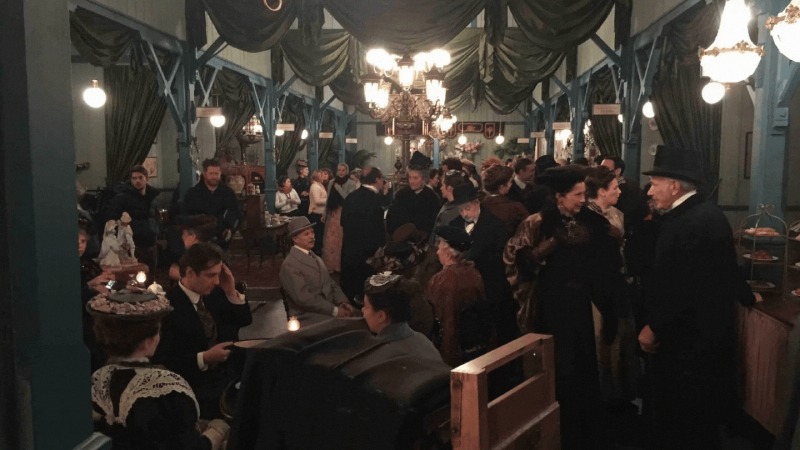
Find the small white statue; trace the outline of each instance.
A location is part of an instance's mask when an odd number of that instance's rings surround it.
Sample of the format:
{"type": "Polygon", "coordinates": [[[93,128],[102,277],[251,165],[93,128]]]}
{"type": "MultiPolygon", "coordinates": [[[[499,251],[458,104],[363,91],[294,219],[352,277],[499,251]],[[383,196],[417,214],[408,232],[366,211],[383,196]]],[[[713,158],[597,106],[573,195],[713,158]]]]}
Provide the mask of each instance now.
{"type": "Polygon", "coordinates": [[[134,255],[135,249],[135,245],[133,239],[133,233],[130,226],[131,218],[127,212],[124,212],[118,222],[117,234],[116,238],[119,244],[119,259],[121,265],[126,265],[135,264],[138,262],[134,255]]]}
{"type": "Polygon", "coordinates": [[[109,220],[106,224],[104,230],[104,234],[101,246],[101,250],[98,258],[100,266],[116,266],[120,265],[120,261],[119,257],[120,247],[116,234],[117,222],[113,220],[109,220]]]}

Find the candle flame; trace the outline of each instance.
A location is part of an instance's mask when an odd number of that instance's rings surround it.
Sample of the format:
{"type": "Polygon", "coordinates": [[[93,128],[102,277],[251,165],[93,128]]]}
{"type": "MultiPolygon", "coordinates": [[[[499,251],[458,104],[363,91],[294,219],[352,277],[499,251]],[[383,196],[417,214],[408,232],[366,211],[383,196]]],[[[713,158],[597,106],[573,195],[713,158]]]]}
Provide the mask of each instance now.
{"type": "Polygon", "coordinates": [[[287,327],[289,331],[297,331],[300,329],[300,325],[299,320],[295,317],[291,317],[287,323],[287,327]]]}

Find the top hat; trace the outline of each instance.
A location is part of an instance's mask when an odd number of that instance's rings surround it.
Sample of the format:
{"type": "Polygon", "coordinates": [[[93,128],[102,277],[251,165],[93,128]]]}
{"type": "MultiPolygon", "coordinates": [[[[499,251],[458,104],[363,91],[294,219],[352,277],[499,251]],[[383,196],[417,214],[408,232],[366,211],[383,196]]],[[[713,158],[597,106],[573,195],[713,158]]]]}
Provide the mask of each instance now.
{"type": "Polygon", "coordinates": [[[313,227],[315,224],[310,223],[309,219],[305,216],[301,216],[295,218],[289,222],[288,227],[288,235],[290,238],[302,231],[309,228],[313,227]]]}
{"type": "Polygon", "coordinates": [[[548,169],[554,167],[558,167],[559,165],[555,160],[554,156],[549,154],[538,157],[535,161],[536,173],[541,176],[548,169]]]}
{"type": "Polygon", "coordinates": [[[572,165],[570,166],[558,166],[547,169],[542,176],[538,177],[537,182],[547,186],[557,193],[564,194],[572,190],[575,185],[586,180],[585,167],[572,165]]]}
{"type": "Polygon", "coordinates": [[[414,168],[419,169],[423,169],[421,170],[428,169],[432,164],[432,160],[420,152],[416,150],[410,159],[409,164],[410,169],[414,168]]]}
{"type": "Polygon", "coordinates": [[[454,205],[459,205],[479,199],[479,192],[478,188],[474,186],[471,182],[465,182],[453,188],[454,205]]]}
{"type": "Polygon", "coordinates": [[[696,152],[686,149],[675,147],[669,147],[662,145],[658,145],[656,152],[652,171],[643,172],[643,175],[654,176],[659,176],[697,183],[703,179],[701,168],[701,162],[700,155],[696,152]]]}

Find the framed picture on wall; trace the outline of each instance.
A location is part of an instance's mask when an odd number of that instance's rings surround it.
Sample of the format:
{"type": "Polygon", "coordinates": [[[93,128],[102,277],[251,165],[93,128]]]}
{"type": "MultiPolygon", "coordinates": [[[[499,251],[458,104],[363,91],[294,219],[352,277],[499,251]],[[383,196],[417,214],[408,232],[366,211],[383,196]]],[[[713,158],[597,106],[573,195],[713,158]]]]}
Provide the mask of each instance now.
{"type": "Polygon", "coordinates": [[[157,157],[147,157],[142,165],[148,170],[149,178],[155,178],[158,176],[158,172],[157,157]]]}
{"type": "Polygon", "coordinates": [[[753,136],[753,132],[747,132],[745,140],[744,166],[744,179],[750,179],[751,177],[752,154],[753,136]]]}

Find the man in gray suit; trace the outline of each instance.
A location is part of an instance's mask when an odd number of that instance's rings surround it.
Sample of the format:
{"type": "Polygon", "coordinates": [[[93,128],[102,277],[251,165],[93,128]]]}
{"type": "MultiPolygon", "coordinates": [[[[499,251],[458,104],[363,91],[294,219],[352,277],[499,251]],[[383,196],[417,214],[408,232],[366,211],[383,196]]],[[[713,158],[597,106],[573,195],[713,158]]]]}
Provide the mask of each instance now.
{"type": "Polygon", "coordinates": [[[294,244],[281,267],[280,277],[288,308],[288,315],[297,317],[303,325],[319,322],[323,320],[335,317],[350,317],[354,315],[354,309],[348,302],[346,297],[337,283],[332,280],[323,261],[313,253],[315,238],[313,226],[306,217],[298,217],[290,222],[288,226],[288,233],[294,244]]]}

